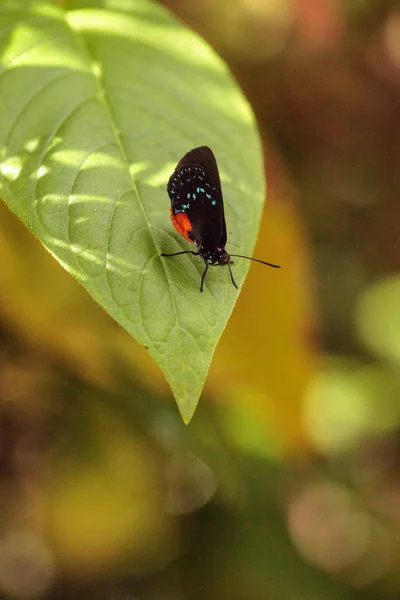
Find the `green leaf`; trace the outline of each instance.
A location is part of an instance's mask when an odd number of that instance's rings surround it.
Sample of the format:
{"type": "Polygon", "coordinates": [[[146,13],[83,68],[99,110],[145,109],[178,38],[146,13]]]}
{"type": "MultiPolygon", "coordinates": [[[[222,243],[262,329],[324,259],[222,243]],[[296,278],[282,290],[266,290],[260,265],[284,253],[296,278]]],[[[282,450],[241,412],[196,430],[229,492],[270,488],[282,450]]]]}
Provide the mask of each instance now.
{"type": "MultiPolygon", "coordinates": [[[[175,232],[170,221],[166,181],[181,156],[195,146],[206,144],[214,150],[219,164],[226,208],[229,252],[252,254],[261,215],[264,195],[261,150],[251,110],[223,63],[203,41],[160,6],[145,0],[115,0],[96,2],[70,2],[64,10],[47,1],[3,0],[0,10],[0,193],[2,198],[59,261],[107,312],[151,352],[170,384],[185,422],[192,418],[217,343],[238,296],[226,269],[210,269],[203,294],[198,291],[204,262],[197,257],[185,255],[171,260],[160,258],[160,253],[189,249],[189,244],[175,232]]],[[[233,268],[237,282],[242,283],[248,268],[248,261],[237,260],[233,268]]]]}

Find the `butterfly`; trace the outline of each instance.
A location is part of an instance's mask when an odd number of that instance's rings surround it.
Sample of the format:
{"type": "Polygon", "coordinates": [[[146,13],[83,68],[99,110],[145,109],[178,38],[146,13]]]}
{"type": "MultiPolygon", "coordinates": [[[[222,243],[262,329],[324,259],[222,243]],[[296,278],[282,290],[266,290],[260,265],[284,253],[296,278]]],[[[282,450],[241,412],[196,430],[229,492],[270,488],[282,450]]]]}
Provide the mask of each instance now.
{"type": "Polygon", "coordinates": [[[167,189],[171,204],[170,214],[172,223],[176,230],[188,241],[196,245],[197,251],[187,250],[169,254],[162,253],[161,256],[168,257],[191,253],[202,258],[205,264],[205,269],[201,278],[200,291],[203,292],[204,281],[208,270],[210,266],[228,266],[232,284],[237,288],[231,268],[231,257],[243,258],[280,269],[278,265],[242,255],[230,254],[226,251],[227,235],[222,192],[217,162],[211,149],[206,146],[200,146],[186,153],[180,161],[169,179],[167,189]]]}

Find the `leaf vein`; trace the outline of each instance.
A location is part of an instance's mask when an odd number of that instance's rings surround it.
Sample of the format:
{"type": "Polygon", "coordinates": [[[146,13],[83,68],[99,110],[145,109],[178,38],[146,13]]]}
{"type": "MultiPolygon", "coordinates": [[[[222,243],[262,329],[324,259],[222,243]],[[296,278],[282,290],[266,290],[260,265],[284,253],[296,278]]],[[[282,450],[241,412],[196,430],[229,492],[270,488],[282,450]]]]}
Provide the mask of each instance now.
{"type": "Polygon", "coordinates": [[[18,120],[22,115],[44,90],[51,86],[55,82],[57,82],[70,75],[73,74],[71,71],[67,71],[63,70],[62,72],[55,76],[38,89],[35,92],[31,97],[24,105],[15,116],[12,124],[8,131],[6,139],[4,143],[5,150],[7,147],[13,130],[17,125],[18,120]]]}

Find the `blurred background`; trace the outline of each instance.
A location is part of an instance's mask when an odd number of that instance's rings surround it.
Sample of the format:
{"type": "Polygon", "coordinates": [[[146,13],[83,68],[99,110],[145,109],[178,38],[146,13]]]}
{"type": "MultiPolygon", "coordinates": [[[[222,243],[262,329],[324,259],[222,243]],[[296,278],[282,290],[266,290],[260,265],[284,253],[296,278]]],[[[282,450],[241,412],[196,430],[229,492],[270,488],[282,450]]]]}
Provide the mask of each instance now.
{"type": "Polygon", "coordinates": [[[8,599],[194,600],[207,598],[296,600],[400,598],[400,2],[391,0],[167,0],[163,3],[208,41],[229,65],[257,114],[265,152],[268,195],[256,255],[282,265],[281,272],[263,272],[254,264],[218,349],[196,414],[188,427],[183,425],[169,389],[144,348],[140,347],[99,308],[1,203],[0,216],[0,597],[8,599]]]}

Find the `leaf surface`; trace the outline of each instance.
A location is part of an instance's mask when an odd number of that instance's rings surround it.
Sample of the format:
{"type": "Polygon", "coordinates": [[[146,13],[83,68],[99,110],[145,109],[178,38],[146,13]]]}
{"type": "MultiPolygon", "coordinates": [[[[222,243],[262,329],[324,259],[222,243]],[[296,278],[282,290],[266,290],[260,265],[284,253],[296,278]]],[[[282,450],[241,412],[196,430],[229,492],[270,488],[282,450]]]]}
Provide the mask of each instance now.
{"type": "MultiPolygon", "coordinates": [[[[226,269],[210,268],[203,295],[198,290],[204,264],[199,257],[186,255],[172,259],[161,259],[160,254],[195,248],[175,232],[169,219],[169,200],[165,189],[168,177],[183,154],[197,145],[210,145],[218,160],[223,188],[228,234],[227,252],[251,254],[256,238],[264,197],[261,150],[251,110],[223,63],[198,36],[181,24],[163,8],[145,0],[94,2],[70,2],[63,10],[48,2],[11,0],[0,7],[0,196],[65,268],[79,280],[93,298],[140,343],[147,346],[169,382],[185,422],[189,421],[196,407],[213,353],[238,296],[226,269]]],[[[242,284],[249,262],[236,259],[234,267],[236,281],[242,284]]]]}

